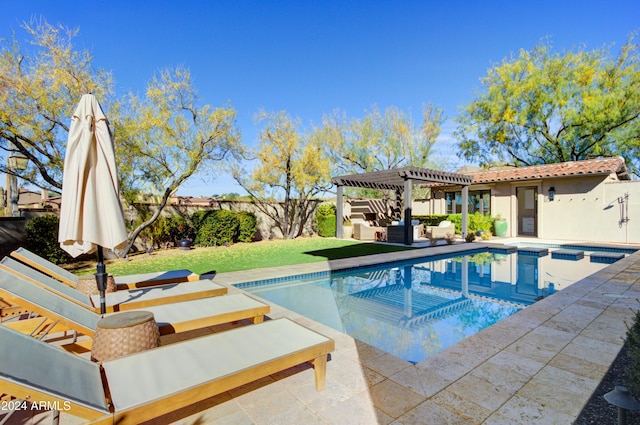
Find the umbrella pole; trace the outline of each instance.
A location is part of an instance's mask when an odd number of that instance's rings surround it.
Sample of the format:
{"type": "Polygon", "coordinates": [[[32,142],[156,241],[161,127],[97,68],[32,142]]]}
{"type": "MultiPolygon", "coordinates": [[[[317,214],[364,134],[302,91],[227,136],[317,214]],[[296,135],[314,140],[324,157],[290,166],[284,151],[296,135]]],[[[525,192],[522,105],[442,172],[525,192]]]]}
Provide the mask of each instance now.
{"type": "Polygon", "coordinates": [[[105,295],[107,283],[107,277],[106,268],[104,262],[103,250],[102,246],[97,246],[97,253],[98,261],[95,275],[97,284],[100,294],[100,310],[103,315],[106,313],[106,306],[105,295]]]}

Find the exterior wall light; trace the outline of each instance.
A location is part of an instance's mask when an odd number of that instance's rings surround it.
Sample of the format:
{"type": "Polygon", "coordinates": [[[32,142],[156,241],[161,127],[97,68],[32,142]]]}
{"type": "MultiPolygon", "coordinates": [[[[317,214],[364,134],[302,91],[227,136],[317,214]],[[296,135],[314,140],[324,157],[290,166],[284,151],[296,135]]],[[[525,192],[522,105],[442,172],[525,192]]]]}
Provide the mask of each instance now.
{"type": "Polygon", "coordinates": [[[549,201],[553,201],[555,197],[555,186],[554,188],[553,186],[549,188],[548,193],[548,197],[549,201]]]}

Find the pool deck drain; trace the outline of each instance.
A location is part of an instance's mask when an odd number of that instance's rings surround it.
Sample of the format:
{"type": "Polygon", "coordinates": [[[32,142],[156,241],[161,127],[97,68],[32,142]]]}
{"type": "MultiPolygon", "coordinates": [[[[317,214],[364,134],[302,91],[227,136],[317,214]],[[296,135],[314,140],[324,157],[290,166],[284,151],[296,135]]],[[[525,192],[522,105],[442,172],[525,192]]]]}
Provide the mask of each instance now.
{"type": "MultiPolygon", "coordinates": [[[[293,312],[272,304],[271,319],[285,316],[335,339],[336,348],[327,367],[327,388],[321,392],[315,392],[313,370],[306,366],[300,366],[233,390],[181,412],[179,417],[163,417],[162,422],[216,424],[410,424],[524,424],[573,423],[616,357],[624,342],[627,324],[632,321],[640,296],[640,250],[470,337],[414,365],[293,312]]],[[[469,244],[455,244],[411,251],[284,267],[219,274],[213,280],[230,286],[230,292],[241,291],[231,286],[240,282],[345,268],[461,251],[469,248],[469,244]]],[[[473,249],[484,245],[473,243],[473,249]]]]}

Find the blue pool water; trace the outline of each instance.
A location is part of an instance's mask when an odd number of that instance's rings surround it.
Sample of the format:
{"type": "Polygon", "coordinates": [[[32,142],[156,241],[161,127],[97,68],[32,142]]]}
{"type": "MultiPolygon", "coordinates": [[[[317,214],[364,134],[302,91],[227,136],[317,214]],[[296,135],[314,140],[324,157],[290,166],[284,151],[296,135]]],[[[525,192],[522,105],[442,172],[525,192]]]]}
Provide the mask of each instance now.
{"type": "Polygon", "coordinates": [[[590,260],[589,255],[577,260],[555,259],[550,255],[484,250],[475,250],[463,255],[427,257],[415,260],[390,263],[335,272],[327,272],[262,281],[244,283],[237,286],[284,307],[350,335],[380,349],[411,362],[416,363],[509,316],[542,298],[562,289],[607,266],[590,260]]]}

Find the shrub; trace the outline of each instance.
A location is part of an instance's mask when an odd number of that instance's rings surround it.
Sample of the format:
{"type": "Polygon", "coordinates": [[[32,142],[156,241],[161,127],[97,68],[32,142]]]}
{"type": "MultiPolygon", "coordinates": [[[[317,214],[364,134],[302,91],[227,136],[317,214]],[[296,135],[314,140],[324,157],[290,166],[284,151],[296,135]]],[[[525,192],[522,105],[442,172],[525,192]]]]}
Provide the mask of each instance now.
{"type": "Polygon", "coordinates": [[[336,237],[336,215],[330,216],[318,217],[317,220],[318,235],[322,237],[336,237]]]}
{"type": "Polygon", "coordinates": [[[174,215],[172,216],[161,216],[151,224],[149,233],[153,244],[156,247],[169,246],[178,246],[179,241],[183,239],[188,239],[193,240],[195,236],[195,230],[189,222],[188,219],[180,215],[174,215]]]}
{"type": "Polygon", "coordinates": [[[148,233],[151,239],[152,246],[158,248],[164,245],[168,245],[171,241],[169,230],[169,219],[163,216],[159,216],[148,228],[148,233]]]}
{"type": "Polygon", "coordinates": [[[197,232],[195,243],[201,246],[215,246],[219,245],[230,244],[238,240],[240,224],[240,220],[235,212],[227,210],[216,210],[212,212],[203,219],[197,232]]]}
{"type": "Polygon", "coordinates": [[[490,231],[484,231],[481,235],[481,239],[484,240],[490,240],[493,235],[492,234],[490,231]]]}
{"type": "Polygon", "coordinates": [[[634,320],[631,326],[627,325],[626,342],[628,349],[628,353],[630,360],[628,377],[629,381],[626,385],[632,393],[639,394],[640,392],[640,309],[635,314],[634,320]]]}
{"type": "Polygon", "coordinates": [[[55,215],[43,215],[45,216],[35,217],[29,221],[26,226],[26,232],[27,240],[25,244],[27,249],[55,264],[71,263],[74,259],[65,251],[61,249],[58,241],[59,221],[59,217],[55,215]]]}
{"type": "Polygon", "coordinates": [[[317,226],[318,235],[322,237],[336,237],[336,209],[335,205],[326,203],[318,206],[315,217],[316,226],[317,226]]]}
{"type": "Polygon", "coordinates": [[[455,226],[455,230],[456,234],[462,234],[462,218],[461,214],[449,214],[446,219],[452,222],[455,226]]]}
{"type": "Polygon", "coordinates": [[[412,215],[412,220],[419,220],[423,225],[428,226],[436,226],[442,221],[448,220],[448,215],[436,214],[430,215],[412,215]]]}
{"type": "Polygon", "coordinates": [[[469,232],[465,237],[465,241],[468,242],[472,242],[474,241],[476,237],[474,233],[473,232],[469,232]]]}
{"type": "Polygon", "coordinates": [[[238,241],[243,242],[252,242],[254,238],[256,232],[257,220],[256,215],[250,212],[238,212],[237,217],[239,221],[239,226],[238,241]]]}
{"type": "Polygon", "coordinates": [[[180,240],[187,239],[194,241],[195,237],[195,229],[191,223],[189,219],[181,215],[175,215],[168,218],[168,228],[171,240],[176,247],[180,240]]]}
{"type": "Polygon", "coordinates": [[[469,232],[475,232],[481,231],[485,233],[491,232],[493,224],[493,218],[489,215],[484,215],[478,212],[469,215],[469,232]]]}

